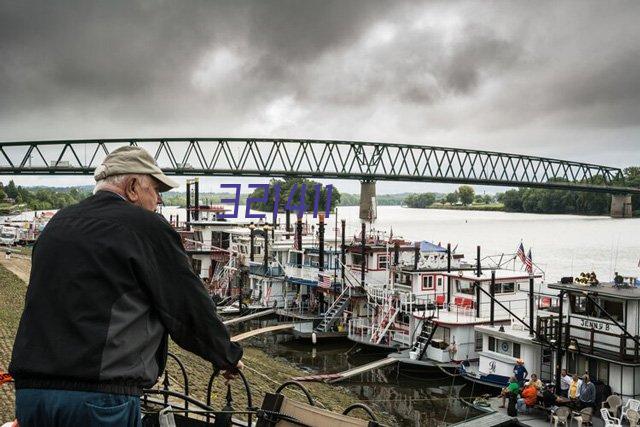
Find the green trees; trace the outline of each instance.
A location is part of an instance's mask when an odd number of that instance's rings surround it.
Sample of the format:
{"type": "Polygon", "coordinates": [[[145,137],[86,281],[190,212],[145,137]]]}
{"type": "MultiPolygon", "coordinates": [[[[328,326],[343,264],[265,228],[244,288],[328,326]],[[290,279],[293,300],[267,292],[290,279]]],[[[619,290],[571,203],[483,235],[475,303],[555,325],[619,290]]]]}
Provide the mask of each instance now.
{"type": "Polygon", "coordinates": [[[436,200],[434,193],[423,193],[419,194],[415,193],[410,195],[405,198],[405,203],[408,207],[413,208],[426,208],[432,205],[436,200]]]}
{"type": "Polygon", "coordinates": [[[458,188],[458,192],[460,200],[461,203],[466,206],[472,204],[474,200],[475,193],[474,189],[470,186],[466,185],[463,185],[458,188]]]}
{"type": "Polygon", "coordinates": [[[459,193],[456,191],[453,192],[446,195],[445,200],[447,203],[454,204],[458,202],[459,200],[459,193]]]}
{"type": "MultiPolygon", "coordinates": [[[[298,204],[300,200],[301,185],[305,183],[305,207],[307,212],[314,211],[315,185],[319,185],[318,182],[306,179],[296,178],[287,178],[283,180],[279,179],[272,179],[269,184],[270,194],[267,198],[267,202],[252,203],[252,209],[263,211],[272,211],[274,207],[274,197],[273,190],[276,184],[280,184],[279,210],[284,210],[291,192],[295,185],[297,185],[292,202],[294,204],[298,204]]],[[[327,188],[322,186],[320,192],[318,211],[323,212],[327,198],[327,188]]],[[[340,193],[335,186],[332,190],[330,205],[332,210],[340,201],[340,193]]],[[[248,196],[252,198],[264,198],[264,188],[257,188],[248,196]]]]}
{"type": "Polygon", "coordinates": [[[0,196],[0,201],[6,197],[14,199],[16,204],[24,204],[29,209],[36,210],[59,209],[78,202],[89,196],[91,191],[77,188],[51,188],[45,187],[25,188],[21,186],[16,186],[12,180],[5,186],[0,186],[2,193],[0,196]]]}

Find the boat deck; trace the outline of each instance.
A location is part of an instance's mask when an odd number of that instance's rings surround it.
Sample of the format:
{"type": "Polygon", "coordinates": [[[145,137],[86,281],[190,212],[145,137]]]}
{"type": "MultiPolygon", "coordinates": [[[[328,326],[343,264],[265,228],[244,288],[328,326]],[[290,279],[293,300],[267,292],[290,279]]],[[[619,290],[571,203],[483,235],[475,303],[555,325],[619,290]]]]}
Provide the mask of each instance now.
{"type": "MultiPolygon", "coordinates": [[[[488,399],[491,407],[476,407],[487,413],[454,425],[457,427],[479,427],[499,425],[508,425],[507,422],[516,420],[521,424],[533,427],[546,427],[550,425],[547,419],[546,413],[541,410],[535,410],[529,414],[522,414],[515,417],[508,416],[506,408],[499,408],[503,400],[498,397],[488,399]]],[[[592,420],[594,427],[604,427],[604,422],[598,417],[594,416],[592,420]]],[[[574,424],[573,420],[569,419],[568,425],[574,424]]]]}

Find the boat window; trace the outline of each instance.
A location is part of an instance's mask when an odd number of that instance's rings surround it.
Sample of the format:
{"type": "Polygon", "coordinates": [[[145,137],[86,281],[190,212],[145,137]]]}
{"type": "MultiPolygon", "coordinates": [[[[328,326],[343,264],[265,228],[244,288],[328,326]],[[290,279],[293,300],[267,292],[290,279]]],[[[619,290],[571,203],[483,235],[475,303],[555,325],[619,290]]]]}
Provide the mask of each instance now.
{"type": "Polygon", "coordinates": [[[192,258],[192,260],[191,262],[194,273],[195,273],[199,276],[200,276],[201,270],[202,261],[200,259],[192,258]]]}
{"type": "Polygon", "coordinates": [[[598,361],[597,366],[597,379],[606,383],[610,382],[609,381],[609,363],[604,361],[598,361]]]}
{"type": "Polygon", "coordinates": [[[434,289],[433,278],[433,276],[423,276],[422,279],[422,290],[430,290],[434,289]]]}
{"type": "MultiPolygon", "coordinates": [[[[612,317],[617,321],[622,322],[624,321],[624,306],[622,301],[618,300],[612,300],[601,298],[600,304],[606,311],[612,317]]],[[[604,313],[600,313],[602,318],[609,319],[604,313]]]]}
{"type": "Polygon", "coordinates": [[[483,335],[477,331],[475,331],[475,352],[482,351],[483,341],[483,335]]]}
{"type": "Polygon", "coordinates": [[[515,283],[503,283],[502,286],[502,293],[514,293],[515,291],[515,283]]]}
{"type": "Polygon", "coordinates": [[[471,283],[469,282],[461,282],[460,280],[456,280],[456,292],[461,293],[473,295],[473,287],[471,283]]]}
{"type": "Polygon", "coordinates": [[[577,314],[588,315],[592,310],[593,304],[584,296],[579,296],[573,293],[569,294],[569,300],[572,314],[577,314]],[[586,306],[589,305],[589,308],[586,306]]]}
{"type": "Polygon", "coordinates": [[[362,257],[360,254],[352,253],[351,256],[352,264],[357,267],[360,267],[362,263],[362,257]]]}
{"type": "Polygon", "coordinates": [[[488,350],[493,351],[495,352],[496,346],[496,341],[494,337],[489,337],[488,344],[488,350]]]}
{"type": "Polygon", "coordinates": [[[378,269],[384,269],[388,268],[388,257],[385,253],[384,255],[378,255],[378,269]]]}
{"type": "Polygon", "coordinates": [[[514,293],[515,291],[515,283],[511,282],[512,283],[496,283],[494,286],[494,292],[495,294],[508,293],[514,293]]]}
{"type": "MultiPolygon", "coordinates": [[[[599,308],[590,299],[585,296],[580,296],[570,293],[569,298],[572,313],[609,320],[611,319],[599,308]]],[[[593,297],[601,307],[614,319],[620,322],[624,322],[624,306],[623,301],[615,299],[610,299],[599,297],[593,297]]]]}
{"type": "Polygon", "coordinates": [[[450,328],[439,326],[436,330],[434,334],[434,339],[439,340],[447,344],[447,346],[450,342],[450,328]]]}
{"type": "Polygon", "coordinates": [[[513,357],[518,358],[520,358],[521,354],[521,345],[518,343],[513,343],[513,357]]]}
{"type": "Polygon", "coordinates": [[[443,279],[442,277],[438,277],[437,281],[437,285],[440,289],[443,285],[443,279]]]}

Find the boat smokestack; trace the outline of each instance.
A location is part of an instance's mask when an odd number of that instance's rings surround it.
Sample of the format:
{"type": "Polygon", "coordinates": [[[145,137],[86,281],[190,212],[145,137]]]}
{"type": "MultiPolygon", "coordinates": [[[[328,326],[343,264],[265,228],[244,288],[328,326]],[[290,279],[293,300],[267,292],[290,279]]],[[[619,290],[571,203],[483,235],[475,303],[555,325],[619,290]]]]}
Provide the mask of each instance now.
{"type": "Polygon", "coordinates": [[[286,239],[288,240],[290,239],[291,225],[290,211],[287,209],[285,212],[285,219],[286,239]]]}
{"type": "Polygon", "coordinates": [[[253,263],[255,256],[255,227],[253,223],[253,222],[249,225],[250,233],[250,250],[249,258],[253,263]]]}
{"type": "Polygon", "coordinates": [[[476,274],[478,278],[479,277],[482,275],[481,260],[481,248],[479,244],[477,247],[477,270],[476,274]]]}
{"type": "Polygon", "coordinates": [[[319,271],[324,271],[324,236],[325,230],[324,217],[324,213],[319,213],[319,222],[318,226],[319,240],[319,271]]]}
{"type": "MultiPolygon", "coordinates": [[[[452,258],[451,243],[447,243],[447,272],[451,274],[452,258]]],[[[447,305],[450,306],[451,300],[452,291],[451,286],[452,286],[452,282],[450,274],[447,277],[447,305]]]]}
{"type": "Polygon", "coordinates": [[[365,285],[365,280],[366,258],[366,223],[362,221],[361,228],[361,258],[362,256],[361,265],[361,286],[364,287],[365,285]]]}
{"type": "Polygon", "coordinates": [[[414,247],[414,270],[417,270],[420,256],[420,242],[415,242],[414,247]]]}
{"type": "Polygon", "coordinates": [[[299,216],[297,219],[296,226],[296,233],[295,237],[296,241],[296,246],[299,251],[300,251],[297,255],[297,267],[300,268],[302,267],[302,217],[299,216]]]}
{"type": "Polygon", "coordinates": [[[345,250],[346,252],[346,220],[342,219],[341,222],[341,282],[344,287],[345,281],[345,271],[346,255],[345,250]]]}
{"type": "Polygon", "coordinates": [[[398,241],[395,241],[394,244],[394,266],[400,265],[399,264],[399,249],[400,245],[398,241]]]}

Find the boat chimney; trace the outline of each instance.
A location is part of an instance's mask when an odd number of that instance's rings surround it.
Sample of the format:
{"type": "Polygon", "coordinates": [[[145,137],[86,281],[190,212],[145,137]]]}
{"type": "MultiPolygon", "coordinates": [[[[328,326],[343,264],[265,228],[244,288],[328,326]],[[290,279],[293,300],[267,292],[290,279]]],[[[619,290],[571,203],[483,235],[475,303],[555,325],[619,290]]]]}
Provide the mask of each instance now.
{"type": "Polygon", "coordinates": [[[361,255],[362,259],[361,260],[361,285],[364,289],[365,284],[365,280],[366,258],[366,223],[362,220],[361,227],[361,255]]]}
{"type": "Polygon", "coordinates": [[[255,256],[255,226],[252,221],[249,226],[250,232],[250,252],[249,257],[251,262],[252,261],[253,263],[255,256]]]}
{"type": "Polygon", "coordinates": [[[345,281],[345,271],[346,255],[345,250],[346,252],[346,240],[345,236],[346,230],[346,220],[342,219],[341,222],[341,282],[344,287],[345,281]]]}
{"type": "Polygon", "coordinates": [[[297,255],[297,267],[300,268],[302,267],[302,217],[298,215],[296,226],[296,233],[295,237],[296,241],[296,246],[299,251],[300,251],[297,255]]]}
{"type": "Polygon", "coordinates": [[[285,221],[286,239],[288,240],[290,239],[291,225],[290,211],[288,210],[289,209],[285,210],[285,221]]]}
{"type": "Polygon", "coordinates": [[[478,278],[479,277],[482,275],[481,262],[481,248],[479,244],[477,247],[477,270],[476,274],[478,278]]]}
{"type": "Polygon", "coordinates": [[[417,270],[420,256],[420,242],[415,242],[414,245],[414,270],[417,270]]]}
{"type": "Polygon", "coordinates": [[[324,217],[324,213],[319,213],[319,222],[318,226],[319,240],[319,271],[324,271],[324,234],[325,230],[324,217]]]}
{"type": "Polygon", "coordinates": [[[397,266],[399,263],[399,249],[400,245],[398,241],[395,241],[394,244],[394,266],[397,266]]]}
{"type": "MultiPolygon", "coordinates": [[[[452,258],[451,243],[447,243],[447,273],[451,273],[452,258]]],[[[451,301],[452,290],[451,286],[452,284],[452,280],[450,274],[447,277],[447,304],[450,305],[451,301]]]]}
{"type": "Polygon", "coordinates": [[[532,273],[529,278],[529,322],[530,328],[529,335],[534,337],[534,278],[532,273]]]}
{"type": "Polygon", "coordinates": [[[270,226],[266,225],[263,227],[264,241],[264,259],[263,261],[265,269],[265,274],[267,273],[268,265],[268,255],[269,235],[269,227],[270,226]]]}
{"type": "Polygon", "coordinates": [[[490,325],[494,327],[495,309],[495,270],[492,270],[491,273],[490,295],[491,296],[490,301],[490,325]]]}

